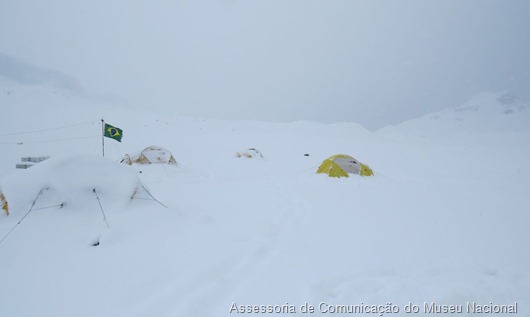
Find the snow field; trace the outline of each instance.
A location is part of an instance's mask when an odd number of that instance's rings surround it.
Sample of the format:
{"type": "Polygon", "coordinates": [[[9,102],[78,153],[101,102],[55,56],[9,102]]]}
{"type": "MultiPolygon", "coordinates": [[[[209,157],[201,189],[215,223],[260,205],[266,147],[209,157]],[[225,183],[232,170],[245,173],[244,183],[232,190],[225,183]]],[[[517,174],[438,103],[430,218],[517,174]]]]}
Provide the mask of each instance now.
{"type": "MultiPolygon", "coordinates": [[[[18,316],[230,316],[230,305],[265,304],[342,304],[398,304],[434,302],[446,304],[464,304],[470,301],[504,304],[518,303],[521,317],[528,314],[527,290],[530,283],[528,246],[530,215],[528,158],[530,154],[527,131],[469,131],[451,135],[425,136],[421,127],[372,133],[355,124],[229,122],[207,119],[165,117],[131,112],[121,114],[95,105],[81,118],[69,112],[67,104],[84,105],[74,97],[67,102],[61,94],[47,97],[49,111],[62,116],[23,115],[28,96],[14,100],[9,111],[17,120],[0,119],[7,130],[20,131],[92,120],[104,116],[108,122],[125,130],[123,144],[107,139],[107,159],[100,159],[99,139],[6,146],[2,153],[2,188],[12,201],[10,217],[0,216],[0,236],[8,232],[29,209],[42,183],[52,184],[25,219],[0,246],[0,315],[18,316]],[[349,154],[372,167],[377,176],[331,179],[314,173],[322,160],[335,153],[349,154]],[[171,150],[179,166],[126,166],[116,163],[124,153],[136,152],[153,143],[171,150]],[[53,158],[25,171],[13,171],[15,161],[28,154],[50,154],[53,158]],[[166,208],[144,194],[135,199],[126,198],[138,179],[166,208]],[[254,146],[266,156],[261,160],[234,158],[236,151],[254,146]],[[111,229],[106,226],[91,187],[101,188],[101,202],[111,229]],[[40,209],[65,199],[70,203],[62,208],[40,209]]],[[[79,135],[98,126],[85,126],[79,135]]]]}

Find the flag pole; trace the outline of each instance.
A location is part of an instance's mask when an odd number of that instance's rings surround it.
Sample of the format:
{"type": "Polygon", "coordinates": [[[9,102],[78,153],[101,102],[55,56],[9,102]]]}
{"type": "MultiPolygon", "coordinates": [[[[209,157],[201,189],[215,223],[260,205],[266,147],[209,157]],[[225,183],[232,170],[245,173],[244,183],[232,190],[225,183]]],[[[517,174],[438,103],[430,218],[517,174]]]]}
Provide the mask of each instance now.
{"type": "Polygon", "coordinates": [[[104,120],[102,117],[101,121],[102,125],[102,152],[103,158],[105,154],[104,147],[104,142],[105,126],[104,120]]]}

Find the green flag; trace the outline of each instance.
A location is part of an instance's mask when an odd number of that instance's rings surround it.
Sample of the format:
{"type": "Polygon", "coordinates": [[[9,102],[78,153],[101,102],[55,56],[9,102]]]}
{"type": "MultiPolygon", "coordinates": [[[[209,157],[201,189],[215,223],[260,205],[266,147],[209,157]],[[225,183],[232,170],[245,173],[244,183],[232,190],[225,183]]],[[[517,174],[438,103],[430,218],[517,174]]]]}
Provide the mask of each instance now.
{"type": "Polygon", "coordinates": [[[123,131],[120,129],[111,125],[105,123],[104,132],[104,136],[110,138],[117,140],[120,143],[123,135],[123,131]]]}

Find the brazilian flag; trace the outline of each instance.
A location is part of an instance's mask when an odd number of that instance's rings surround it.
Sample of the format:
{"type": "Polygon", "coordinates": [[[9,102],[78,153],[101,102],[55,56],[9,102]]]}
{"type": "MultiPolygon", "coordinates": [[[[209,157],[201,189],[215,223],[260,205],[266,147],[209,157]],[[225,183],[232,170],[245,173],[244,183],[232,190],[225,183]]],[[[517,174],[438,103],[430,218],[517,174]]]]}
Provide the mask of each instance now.
{"type": "Polygon", "coordinates": [[[104,136],[110,138],[117,140],[120,143],[123,135],[123,131],[120,129],[111,125],[105,123],[104,132],[104,136]]]}

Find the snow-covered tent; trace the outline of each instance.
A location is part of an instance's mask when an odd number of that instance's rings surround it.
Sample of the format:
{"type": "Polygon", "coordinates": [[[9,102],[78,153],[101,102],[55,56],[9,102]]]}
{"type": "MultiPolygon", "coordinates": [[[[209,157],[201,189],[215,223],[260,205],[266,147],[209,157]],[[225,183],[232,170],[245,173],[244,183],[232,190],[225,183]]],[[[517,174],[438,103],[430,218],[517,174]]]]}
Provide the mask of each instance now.
{"type": "Polygon", "coordinates": [[[337,154],[330,157],[324,160],[318,169],[316,173],[322,173],[327,174],[331,177],[349,177],[349,174],[355,174],[363,176],[373,176],[374,174],[368,165],[364,164],[360,162],[356,159],[348,155],[341,154],[337,154]]]}
{"type": "Polygon", "coordinates": [[[60,208],[74,206],[78,209],[91,208],[98,208],[98,200],[107,208],[115,207],[119,208],[125,206],[134,198],[148,198],[147,191],[139,179],[137,171],[130,167],[102,157],[94,156],[78,156],[59,159],[50,159],[38,164],[31,168],[20,173],[14,173],[5,178],[2,183],[2,197],[9,199],[9,212],[13,215],[18,215],[32,208],[53,207],[60,208]]]}
{"type": "Polygon", "coordinates": [[[137,154],[131,155],[126,154],[124,158],[120,162],[130,165],[135,164],[169,164],[176,165],[177,163],[170,151],[162,147],[158,146],[149,146],[137,154]]]}
{"type": "Polygon", "coordinates": [[[238,152],[234,155],[238,158],[244,157],[247,158],[262,158],[264,157],[260,151],[254,148],[250,148],[244,151],[238,152]]]}

